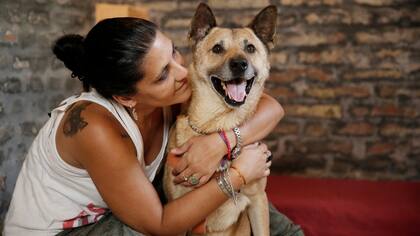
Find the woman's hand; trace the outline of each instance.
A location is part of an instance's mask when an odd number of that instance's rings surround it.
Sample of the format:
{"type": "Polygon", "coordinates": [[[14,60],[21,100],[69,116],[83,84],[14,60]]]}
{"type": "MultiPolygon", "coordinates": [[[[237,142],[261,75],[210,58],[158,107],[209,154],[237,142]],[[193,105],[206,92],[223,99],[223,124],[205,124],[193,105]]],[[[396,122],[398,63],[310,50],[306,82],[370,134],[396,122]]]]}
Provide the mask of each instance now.
{"type": "Polygon", "coordinates": [[[240,174],[244,177],[246,183],[249,183],[255,180],[259,179],[263,177],[267,177],[270,173],[271,162],[266,159],[271,156],[271,152],[267,148],[265,144],[256,142],[258,143],[251,144],[244,147],[243,148],[240,155],[232,162],[232,166],[239,170],[240,174]]]}
{"type": "Polygon", "coordinates": [[[200,182],[193,187],[198,187],[206,183],[214,173],[218,167],[223,156],[227,153],[227,149],[224,143],[219,136],[217,132],[213,134],[193,137],[180,147],[171,150],[172,153],[182,157],[179,163],[172,172],[175,176],[174,182],[177,184],[181,183],[185,186],[193,186],[187,181],[188,177],[193,176],[200,182]]]}

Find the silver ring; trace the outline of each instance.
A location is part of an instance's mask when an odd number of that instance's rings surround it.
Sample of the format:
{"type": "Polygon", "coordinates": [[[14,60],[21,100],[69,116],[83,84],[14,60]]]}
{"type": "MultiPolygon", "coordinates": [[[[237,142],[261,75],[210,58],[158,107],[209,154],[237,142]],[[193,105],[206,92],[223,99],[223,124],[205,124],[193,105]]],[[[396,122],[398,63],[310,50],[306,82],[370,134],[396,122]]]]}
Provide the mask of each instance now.
{"type": "Polygon", "coordinates": [[[189,183],[194,186],[195,185],[199,184],[199,179],[193,175],[192,174],[189,178],[188,176],[188,183],[189,183]]]}

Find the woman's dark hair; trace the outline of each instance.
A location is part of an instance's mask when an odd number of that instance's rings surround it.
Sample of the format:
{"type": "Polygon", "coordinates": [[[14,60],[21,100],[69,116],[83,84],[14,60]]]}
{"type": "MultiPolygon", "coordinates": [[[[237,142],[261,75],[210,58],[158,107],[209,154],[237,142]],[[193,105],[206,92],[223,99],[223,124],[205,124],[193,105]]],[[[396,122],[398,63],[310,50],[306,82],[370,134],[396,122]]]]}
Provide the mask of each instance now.
{"type": "Polygon", "coordinates": [[[72,71],[72,77],[77,77],[82,81],[85,92],[92,87],[105,97],[110,98],[114,95],[132,95],[136,93],[136,89],[135,84],[144,76],[140,66],[144,58],[156,36],[157,26],[153,23],[144,19],[125,17],[102,20],[91,29],[85,38],[79,35],[72,34],[63,36],[56,41],[52,49],[57,58],[64,62],[65,66],[72,71]]]}

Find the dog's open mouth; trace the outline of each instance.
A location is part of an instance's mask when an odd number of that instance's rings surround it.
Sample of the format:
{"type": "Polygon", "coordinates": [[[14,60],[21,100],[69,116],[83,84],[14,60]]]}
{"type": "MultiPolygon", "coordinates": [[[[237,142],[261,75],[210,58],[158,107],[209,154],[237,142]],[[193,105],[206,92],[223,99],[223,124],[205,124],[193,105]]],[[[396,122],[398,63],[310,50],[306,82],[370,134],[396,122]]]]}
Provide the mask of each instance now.
{"type": "Polygon", "coordinates": [[[246,80],[243,78],[239,78],[233,79],[229,81],[223,81],[218,77],[213,74],[210,78],[214,88],[224,99],[226,103],[232,106],[240,106],[245,103],[246,98],[250,91],[254,82],[255,76],[250,79],[246,80]]]}

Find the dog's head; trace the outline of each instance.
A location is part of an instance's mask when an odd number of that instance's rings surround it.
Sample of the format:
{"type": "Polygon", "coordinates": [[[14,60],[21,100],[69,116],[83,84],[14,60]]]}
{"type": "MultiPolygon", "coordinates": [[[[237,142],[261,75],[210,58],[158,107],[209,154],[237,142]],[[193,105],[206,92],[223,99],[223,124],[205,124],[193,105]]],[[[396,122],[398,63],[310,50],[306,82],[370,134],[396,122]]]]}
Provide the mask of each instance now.
{"type": "Polygon", "coordinates": [[[192,21],[189,36],[193,51],[193,66],[197,74],[198,79],[212,87],[214,91],[225,103],[229,107],[234,108],[243,105],[246,101],[248,96],[259,96],[263,89],[264,83],[268,76],[270,68],[268,54],[273,44],[277,14],[277,8],[274,6],[269,6],[260,11],[248,26],[239,28],[226,28],[217,26],[215,17],[208,5],[201,3],[198,7],[192,21]]]}

